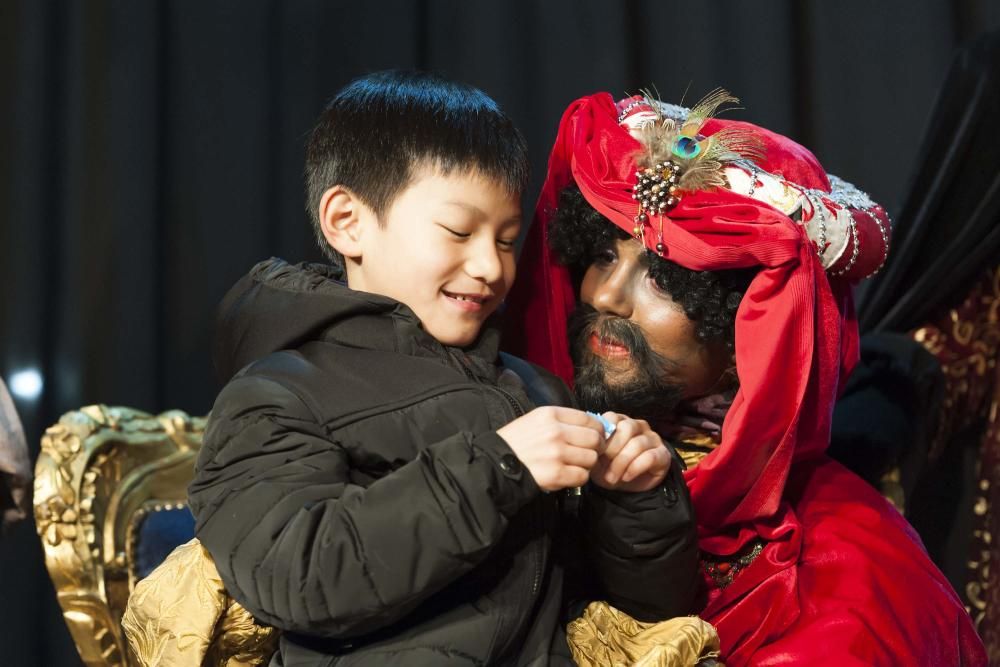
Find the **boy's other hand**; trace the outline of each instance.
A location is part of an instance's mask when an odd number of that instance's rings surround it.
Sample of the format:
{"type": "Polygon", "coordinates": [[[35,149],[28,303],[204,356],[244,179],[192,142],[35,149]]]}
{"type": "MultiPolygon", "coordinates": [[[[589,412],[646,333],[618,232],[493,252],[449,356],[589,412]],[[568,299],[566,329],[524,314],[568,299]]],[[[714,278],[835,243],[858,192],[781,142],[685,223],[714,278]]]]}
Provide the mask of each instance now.
{"type": "Polygon", "coordinates": [[[616,430],[608,440],[597,462],[590,470],[590,480],[596,485],[606,489],[630,492],[643,492],[654,488],[662,482],[666,476],[672,461],[671,455],[658,434],[652,430],[646,421],[633,419],[615,412],[607,412],[601,416],[616,425],[616,430]]]}
{"type": "Polygon", "coordinates": [[[577,487],[585,484],[605,444],[604,429],[598,420],[582,411],[558,406],[547,406],[537,408],[497,430],[497,434],[504,439],[530,473],[538,486],[544,491],[548,492],[577,487]]]}

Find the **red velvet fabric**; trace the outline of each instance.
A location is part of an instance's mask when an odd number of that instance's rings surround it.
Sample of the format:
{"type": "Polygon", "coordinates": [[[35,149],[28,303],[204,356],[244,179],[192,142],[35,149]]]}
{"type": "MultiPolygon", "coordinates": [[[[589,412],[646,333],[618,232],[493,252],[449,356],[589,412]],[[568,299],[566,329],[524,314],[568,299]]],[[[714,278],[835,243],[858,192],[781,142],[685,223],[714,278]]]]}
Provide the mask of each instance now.
{"type": "MultiPolygon", "coordinates": [[[[727,665],[877,664],[984,665],[985,657],[970,620],[946,580],[928,559],[917,537],[896,511],[861,480],[826,457],[832,406],[858,355],[858,338],[848,284],[830,284],[802,228],[774,208],[723,189],[685,195],[663,220],[664,257],[688,268],[702,270],[760,267],[736,314],[736,364],[741,387],[724,422],[721,445],[686,475],[696,509],[702,550],[715,555],[739,554],[759,538],[765,541],[763,553],[726,588],[715,588],[706,576],[705,606],[699,614],[718,628],[727,665]]],[[[532,229],[521,257],[518,281],[508,300],[507,348],[573,382],[566,335],[566,318],[576,303],[575,286],[545,244],[544,233],[563,188],[574,181],[592,207],[631,234],[638,207],[631,194],[640,144],[617,123],[618,109],[609,94],[597,94],[576,100],[563,115],[532,229]]],[[[825,173],[810,152],[782,136],[745,124],[761,136],[768,154],[760,166],[805,186],[830,190],[825,173]]],[[[712,120],[702,129],[706,136],[733,122],[712,120]]],[[[655,218],[646,246],[656,247],[660,221],[655,218]]]]}

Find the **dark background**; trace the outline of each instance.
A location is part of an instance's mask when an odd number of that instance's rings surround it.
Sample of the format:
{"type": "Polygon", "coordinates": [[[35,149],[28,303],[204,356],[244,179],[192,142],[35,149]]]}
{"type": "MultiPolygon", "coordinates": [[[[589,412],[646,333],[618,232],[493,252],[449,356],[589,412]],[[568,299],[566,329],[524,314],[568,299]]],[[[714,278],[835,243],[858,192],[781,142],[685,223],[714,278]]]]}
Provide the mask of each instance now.
{"type": "MultiPolygon", "coordinates": [[[[527,135],[535,173],[525,204],[531,206],[562,109],[576,97],[602,89],[620,96],[654,84],[664,100],[693,102],[718,85],[741,97],[746,110],[735,115],[789,135],[812,148],[827,169],[861,186],[893,214],[906,192],[926,122],[955,47],[1000,24],[1000,4],[994,0],[957,0],[703,2],[578,0],[496,1],[382,0],[366,4],[312,0],[0,0],[0,375],[36,368],[46,383],[39,399],[18,402],[34,457],[41,432],[64,412],[91,403],[121,404],[153,412],[176,407],[197,415],[209,411],[217,389],[208,352],[214,306],[232,283],[255,262],[273,254],[293,261],[319,258],[302,205],[301,169],[305,136],[324,103],[339,87],[360,74],[392,66],[432,69],[483,88],[500,102],[527,135]]],[[[24,522],[0,539],[0,664],[14,666],[79,664],[54,600],[32,522],[24,522]]]]}

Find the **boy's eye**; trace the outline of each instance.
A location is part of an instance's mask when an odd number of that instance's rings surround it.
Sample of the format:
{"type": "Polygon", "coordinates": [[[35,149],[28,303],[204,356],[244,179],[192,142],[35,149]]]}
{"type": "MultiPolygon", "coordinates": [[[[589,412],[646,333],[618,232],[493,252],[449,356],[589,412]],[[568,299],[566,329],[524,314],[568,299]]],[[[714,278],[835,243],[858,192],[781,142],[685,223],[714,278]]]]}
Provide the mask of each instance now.
{"type": "Polygon", "coordinates": [[[467,238],[471,236],[471,234],[458,231],[447,226],[442,224],[438,223],[440,227],[448,232],[452,235],[458,238],[467,238]]]}

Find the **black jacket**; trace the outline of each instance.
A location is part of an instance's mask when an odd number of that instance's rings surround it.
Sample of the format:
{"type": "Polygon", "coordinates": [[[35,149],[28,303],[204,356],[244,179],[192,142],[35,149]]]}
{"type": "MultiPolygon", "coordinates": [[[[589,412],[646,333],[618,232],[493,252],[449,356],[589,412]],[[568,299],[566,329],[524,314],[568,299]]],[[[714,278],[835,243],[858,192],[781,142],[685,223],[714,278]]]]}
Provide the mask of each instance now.
{"type": "MultiPolygon", "coordinates": [[[[216,357],[219,372],[230,379],[212,409],[190,494],[199,537],[213,557],[229,593],[259,619],[285,631],[276,665],[570,665],[563,627],[572,604],[600,597],[640,618],[655,619],[689,613],[698,577],[694,525],[686,489],[676,469],[663,488],[640,495],[585,489],[573,513],[561,509],[566,494],[543,494],[495,429],[534,407],[519,376],[498,366],[496,332],[488,327],[469,350],[448,349],[424,332],[410,309],[390,299],[347,289],[328,266],[293,266],[273,259],[259,265],[229,292],[222,306],[216,357]]],[[[530,391],[570,400],[562,383],[534,368],[530,391]]]]}

